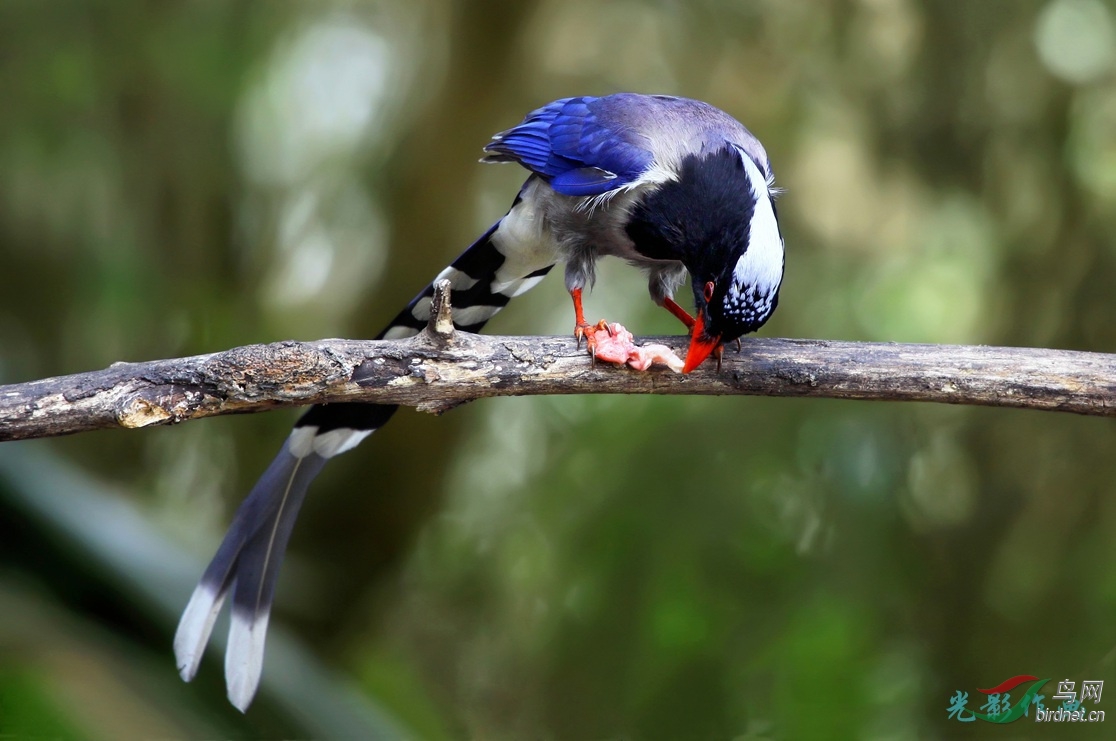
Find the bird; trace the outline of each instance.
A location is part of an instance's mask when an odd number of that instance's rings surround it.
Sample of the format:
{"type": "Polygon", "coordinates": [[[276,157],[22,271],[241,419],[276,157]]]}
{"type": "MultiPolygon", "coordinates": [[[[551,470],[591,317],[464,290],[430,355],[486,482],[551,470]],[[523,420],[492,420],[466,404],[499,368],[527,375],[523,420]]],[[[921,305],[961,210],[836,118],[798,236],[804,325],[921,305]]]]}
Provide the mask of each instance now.
{"type": "MultiPolygon", "coordinates": [[[[676,96],[617,93],[559,99],[531,112],[519,124],[494,136],[484,149],[486,163],[516,163],[530,172],[508,211],[427,286],[376,337],[389,340],[414,336],[430,319],[434,283],[449,280],[455,329],[475,333],[510,301],[538,284],[557,263],[564,263],[565,284],[574,304],[575,336],[592,348],[596,328],[585,321],[582,297],[594,285],[596,260],[607,255],[619,258],[647,273],[650,298],[683,322],[691,335],[683,372],[690,373],[713,354],[719,363],[723,346],[761,328],[776,309],[784,271],[784,244],[774,203],[778,192],[767,153],[758,139],[733,117],[708,103],[676,96]],[[672,296],[689,275],[695,313],[681,307],[672,296]]],[[[265,639],[280,568],[299,510],[311,482],[329,459],[352,449],[390,420],[397,406],[371,403],[334,403],[313,406],[300,417],[278,453],[234,515],[228,531],[185,607],[173,642],[179,673],[186,682],[195,676],[221,608],[231,598],[231,617],[225,660],[228,699],[245,713],[258,690],[263,668],[265,639]]]]}

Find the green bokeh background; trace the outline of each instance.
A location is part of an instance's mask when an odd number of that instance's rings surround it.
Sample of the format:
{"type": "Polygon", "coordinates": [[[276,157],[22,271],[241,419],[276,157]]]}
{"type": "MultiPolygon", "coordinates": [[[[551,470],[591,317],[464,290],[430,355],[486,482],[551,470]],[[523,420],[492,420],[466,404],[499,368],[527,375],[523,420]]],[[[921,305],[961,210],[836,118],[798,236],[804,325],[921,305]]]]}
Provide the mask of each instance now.
{"type": "MultiPolygon", "coordinates": [[[[950,696],[997,684],[1015,674],[1112,681],[1116,647],[1116,430],[1110,420],[1025,411],[793,399],[593,397],[485,400],[439,419],[408,412],[324,472],[306,503],[283,571],[261,697],[244,717],[227,704],[216,650],[190,686],[177,680],[170,644],[178,613],[241,498],[274,453],[296,415],[278,413],[0,446],[0,734],[61,738],[368,737],[527,739],[930,738],[1009,733],[1016,738],[1105,737],[1105,725],[1047,728],[1024,719],[1006,729],[946,719],[950,696]]],[[[753,1],[415,0],[288,2],[9,2],[0,6],[0,383],[277,340],[369,336],[510,204],[523,171],[475,164],[486,139],[552,98],[627,90],[701,97],[736,115],[765,142],[777,175],[788,264],[780,308],[763,335],[856,340],[1001,344],[1116,351],[1116,7],[1101,0],[757,0],[753,1]]],[[[619,319],[639,334],[677,333],[674,321],[649,303],[641,276],[622,265],[607,265],[587,305],[590,315],[619,319]]],[[[573,322],[560,278],[552,278],[491,322],[495,333],[563,334],[573,322]]]]}

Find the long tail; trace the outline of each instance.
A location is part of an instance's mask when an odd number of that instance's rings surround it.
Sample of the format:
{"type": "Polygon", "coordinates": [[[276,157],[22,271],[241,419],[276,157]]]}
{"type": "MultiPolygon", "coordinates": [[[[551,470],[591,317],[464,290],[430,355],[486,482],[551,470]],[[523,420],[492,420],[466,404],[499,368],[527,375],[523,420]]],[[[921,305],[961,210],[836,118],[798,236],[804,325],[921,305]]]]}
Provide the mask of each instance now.
{"type": "MultiPolygon", "coordinates": [[[[183,680],[190,681],[196,673],[216,619],[231,590],[232,617],[226,656],[226,677],[230,702],[244,712],[257,691],[262,671],[265,637],[281,561],[307,488],[329,458],[351,449],[387,422],[398,408],[390,405],[343,403],[311,407],[298,421],[286,442],[235,514],[229,530],[195,590],[180,620],[174,643],[178,668],[183,680]]],[[[377,338],[396,339],[416,335],[428,322],[434,281],[451,280],[454,326],[463,331],[478,332],[509,300],[536,285],[554,265],[555,255],[530,204],[522,199],[531,186],[530,180],[511,210],[415,297],[377,338]]]]}

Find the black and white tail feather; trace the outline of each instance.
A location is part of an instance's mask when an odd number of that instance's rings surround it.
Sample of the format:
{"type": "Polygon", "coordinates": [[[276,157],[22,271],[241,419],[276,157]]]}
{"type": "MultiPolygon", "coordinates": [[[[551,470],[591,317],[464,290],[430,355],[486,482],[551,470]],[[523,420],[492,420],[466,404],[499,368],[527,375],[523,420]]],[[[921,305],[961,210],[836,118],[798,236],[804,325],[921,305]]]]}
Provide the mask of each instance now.
{"type": "MultiPolygon", "coordinates": [[[[229,530],[195,590],[181,618],[174,641],[178,670],[186,682],[195,676],[218,615],[231,592],[231,620],[225,666],[229,701],[244,712],[256,694],[261,678],[267,627],[280,567],[297,515],[309,485],[330,458],[353,448],[388,421],[398,407],[389,405],[345,403],[313,406],[299,419],[284,445],[236,513],[229,530]]],[[[463,253],[402,310],[377,339],[401,339],[417,334],[429,320],[434,283],[447,278],[451,283],[454,324],[458,330],[476,332],[512,299],[538,284],[558,259],[529,203],[518,197],[510,212],[463,253]]]]}

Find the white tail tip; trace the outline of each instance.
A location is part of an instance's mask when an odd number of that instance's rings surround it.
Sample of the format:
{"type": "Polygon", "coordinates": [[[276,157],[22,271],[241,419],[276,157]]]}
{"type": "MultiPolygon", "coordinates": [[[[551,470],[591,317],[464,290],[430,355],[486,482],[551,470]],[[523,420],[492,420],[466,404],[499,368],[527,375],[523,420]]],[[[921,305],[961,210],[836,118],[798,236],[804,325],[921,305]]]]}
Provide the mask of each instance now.
{"type": "Polygon", "coordinates": [[[229,701],[242,712],[246,712],[258,689],[262,673],[265,643],[269,614],[258,615],[253,621],[250,617],[238,615],[234,609],[230,629],[225,666],[229,701]]]}
{"type": "Polygon", "coordinates": [[[181,619],[175,635],[174,644],[177,666],[182,679],[188,682],[192,680],[197,671],[217,617],[224,603],[227,592],[223,591],[219,592],[204,584],[199,584],[194,591],[181,619]]]}

